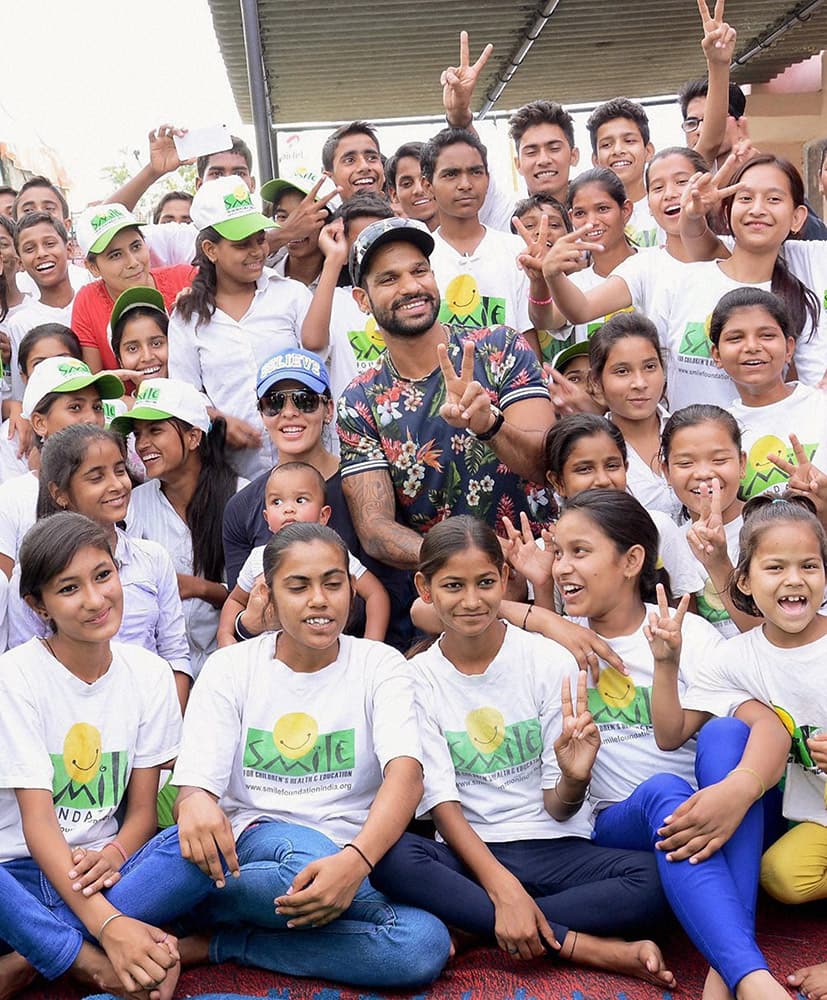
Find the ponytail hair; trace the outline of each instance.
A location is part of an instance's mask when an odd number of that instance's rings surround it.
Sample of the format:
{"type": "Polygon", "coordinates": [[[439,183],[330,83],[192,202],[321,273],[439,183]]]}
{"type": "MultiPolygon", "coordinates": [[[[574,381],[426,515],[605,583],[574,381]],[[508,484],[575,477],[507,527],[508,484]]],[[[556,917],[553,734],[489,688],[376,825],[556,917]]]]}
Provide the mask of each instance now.
{"type": "MultiPolygon", "coordinates": [[[[819,326],[821,308],[817,295],[789,270],[782,248],[776,258],[771,279],[771,291],[785,303],[789,311],[792,324],[793,336],[798,339],[806,327],[811,327],[806,339],[810,340],[819,326]]],[[[737,184],[751,167],[763,165],[774,166],[785,174],[788,181],[793,202],[796,207],[805,205],[805,195],[803,181],[799,172],[793,164],[785,158],[769,154],[762,154],[752,158],[740,167],[729,181],[731,185],[737,184]]],[[[730,195],[723,202],[724,215],[731,230],[731,212],[734,196],[730,195]]]]}
{"type": "Polygon", "coordinates": [[[666,591],[667,599],[671,600],[671,591],[668,574],[660,564],[659,553],[660,542],[658,530],[646,509],[630,494],[610,489],[591,489],[583,491],[564,502],[562,516],[571,511],[578,511],[589,517],[597,529],[607,536],[621,555],[637,544],[644,548],[644,559],[638,582],[640,597],[646,603],[657,603],[656,585],[661,582],[666,591]]]}
{"type": "MultiPolygon", "coordinates": [[[[226,421],[219,417],[212,421],[209,432],[202,434],[198,449],[201,467],[193,494],[186,507],[186,521],[191,534],[193,555],[193,574],[214,582],[221,582],[224,574],[223,517],[227,503],[236,492],[238,479],[226,456],[226,421]]],[[[187,422],[173,417],[168,420],[176,430],[183,444],[184,433],[192,427],[187,422]]]]}
{"type": "Polygon", "coordinates": [[[192,282],[189,293],[179,299],[176,310],[185,322],[190,322],[193,316],[197,317],[195,328],[204,323],[208,323],[216,309],[217,274],[214,264],[203,251],[203,241],[219,242],[224,238],[212,227],[206,227],[199,232],[196,242],[196,254],[193,263],[197,268],[197,272],[192,282]]]}

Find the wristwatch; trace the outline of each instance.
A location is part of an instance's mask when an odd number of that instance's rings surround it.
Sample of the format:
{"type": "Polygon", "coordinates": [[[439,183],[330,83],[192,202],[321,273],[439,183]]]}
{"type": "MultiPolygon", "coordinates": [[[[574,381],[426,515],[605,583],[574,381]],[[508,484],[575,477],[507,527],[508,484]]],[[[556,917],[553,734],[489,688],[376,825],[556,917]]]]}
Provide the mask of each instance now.
{"type": "Polygon", "coordinates": [[[492,404],[491,411],[495,418],[493,424],[486,431],[479,433],[470,432],[480,441],[486,442],[492,439],[500,430],[504,422],[504,416],[501,410],[496,406],[492,404]]]}

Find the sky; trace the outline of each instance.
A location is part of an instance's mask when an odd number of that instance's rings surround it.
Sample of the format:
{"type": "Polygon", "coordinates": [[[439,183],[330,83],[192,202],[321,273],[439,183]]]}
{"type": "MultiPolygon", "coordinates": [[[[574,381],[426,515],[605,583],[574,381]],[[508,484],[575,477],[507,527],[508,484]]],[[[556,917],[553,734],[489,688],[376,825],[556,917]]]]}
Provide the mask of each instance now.
{"type": "MultiPolygon", "coordinates": [[[[253,128],[240,123],[215,36],[207,0],[143,0],[123,6],[108,0],[2,0],[4,22],[17,25],[17,38],[37,40],[6,45],[0,65],[0,109],[15,135],[0,137],[27,144],[38,139],[55,149],[71,180],[70,203],[76,212],[111,189],[100,168],[123,159],[120,149],[130,150],[128,161],[136,170],[148,158],[147,133],[155,126],[168,122],[193,128],[223,123],[253,145],[253,128]]],[[[653,139],[656,147],[681,143],[678,109],[660,107],[651,109],[653,139]]],[[[281,142],[279,151],[317,168],[323,133],[305,133],[293,143],[281,142]]],[[[489,144],[493,168],[508,172],[510,155],[505,125],[480,129],[484,140],[489,144]]],[[[428,138],[432,125],[381,130],[383,148],[387,153],[407,138],[428,138]]],[[[583,115],[576,115],[577,138],[582,150],[581,167],[590,166],[583,115]]]]}

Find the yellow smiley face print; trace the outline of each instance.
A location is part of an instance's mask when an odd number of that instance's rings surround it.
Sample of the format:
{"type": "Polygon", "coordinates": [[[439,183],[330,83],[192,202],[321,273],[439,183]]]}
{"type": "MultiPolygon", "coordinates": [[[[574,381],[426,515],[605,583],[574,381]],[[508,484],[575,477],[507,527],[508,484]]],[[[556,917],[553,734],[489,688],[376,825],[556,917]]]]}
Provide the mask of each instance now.
{"type": "Polygon", "coordinates": [[[74,781],[81,784],[86,784],[93,780],[99,771],[102,753],[102,745],[101,734],[95,726],[85,723],[76,723],[70,728],[65,737],[63,751],[63,762],[67,775],[74,781]]]}
{"type": "Polygon", "coordinates": [[[470,316],[479,308],[481,302],[480,294],[474,276],[467,274],[461,274],[453,278],[449,283],[445,291],[444,299],[452,314],[458,317],[470,316]]]}
{"type": "Polygon", "coordinates": [[[318,737],[318,724],[312,716],[302,712],[296,712],[284,715],[278,719],[273,729],[273,741],[279,753],[285,758],[296,760],[306,755],[313,747],[318,737]]]}
{"type": "Polygon", "coordinates": [[[630,677],[622,674],[613,667],[608,666],[602,670],[598,679],[597,690],[606,705],[612,708],[626,708],[633,702],[636,692],[635,684],[630,677]]]}
{"type": "Polygon", "coordinates": [[[481,753],[490,755],[500,748],[506,734],[506,728],[504,718],[500,711],[492,707],[482,707],[468,713],[465,720],[468,737],[475,748],[481,753]]]}

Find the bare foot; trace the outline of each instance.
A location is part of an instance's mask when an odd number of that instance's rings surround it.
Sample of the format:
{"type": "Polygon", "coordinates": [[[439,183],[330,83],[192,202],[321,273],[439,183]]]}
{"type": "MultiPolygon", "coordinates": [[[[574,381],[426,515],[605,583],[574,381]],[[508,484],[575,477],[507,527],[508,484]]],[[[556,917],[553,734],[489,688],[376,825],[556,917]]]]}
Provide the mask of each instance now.
{"type": "Polygon", "coordinates": [[[702,1000],[733,1000],[733,995],[724,982],[721,977],[714,969],[710,968],[707,975],[705,982],[702,996],[702,1000]]]}
{"type": "Polygon", "coordinates": [[[661,986],[674,987],[676,982],[674,975],[666,968],[663,957],[658,947],[650,940],[627,942],[619,939],[605,938],[569,931],[559,955],[571,961],[616,973],[628,975],[661,986]]]}
{"type": "Polygon", "coordinates": [[[211,961],[209,952],[211,937],[205,934],[201,935],[195,934],[178,939],[178,949],[182,968],[189,968],[194,966],[207,965],[211,961]]]}
{"type": "MultiPolygon", "coordinates": [[[[126,991],[105,952],[87,942],[84,942],[77,957],[70,970],[72,977],[86,986],[93,986],[108,993],[131,1000],[161,1000],[161,989],[142,990],[132,993],[126,991]]],[[[175,983],[179,975],[175,974],[175,983]]]]}
{"type": "Polygon", "coordinates": [[[759,970],[745,976],[737,985],[735,994],[738,1000],[790,1000],[788,990],[783,986],[766,970],[759,970]]]}
{"type": "Polygon", "coordinates": [[[825,1000],[827,996],[827,962],[816,965],[802,968],[787,977],[787,981],[791,986],[799,989],[802,994],[812,1000],[825,1000]]]}
{"type": "Polygon", "coordinates": [[[38,974],[32,965],[18,953],[12,952],[0,958],[0,1000],[8,1000],[32,983],[38,974]]]}

